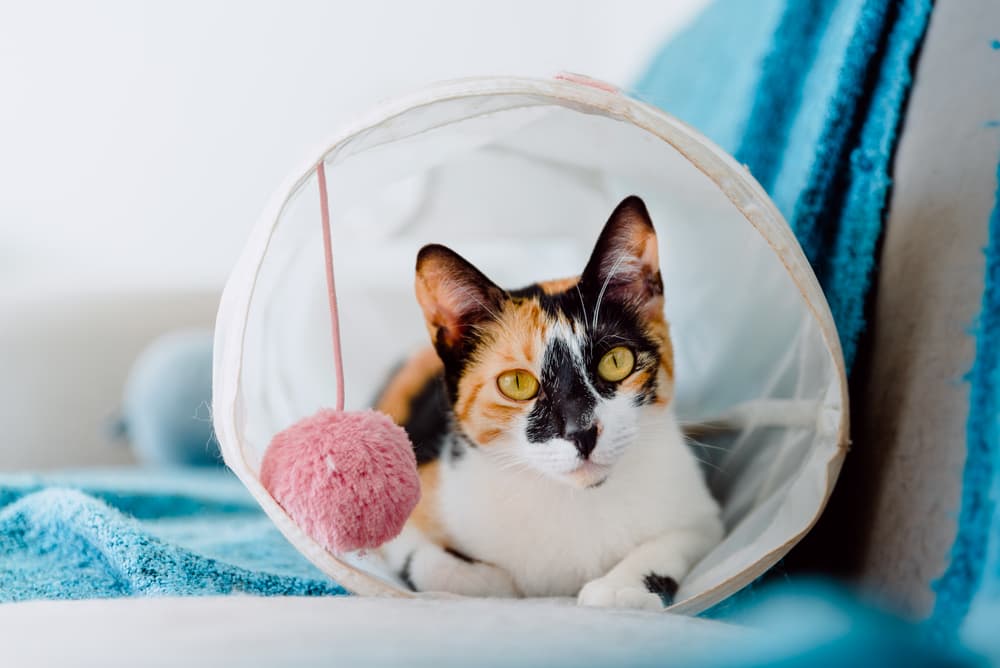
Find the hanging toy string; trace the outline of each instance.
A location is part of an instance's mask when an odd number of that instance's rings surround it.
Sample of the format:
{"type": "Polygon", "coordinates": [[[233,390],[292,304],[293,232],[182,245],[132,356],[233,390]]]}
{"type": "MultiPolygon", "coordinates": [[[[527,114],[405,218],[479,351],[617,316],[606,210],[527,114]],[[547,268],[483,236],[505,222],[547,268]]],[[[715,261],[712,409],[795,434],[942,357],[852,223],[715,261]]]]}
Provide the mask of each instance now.
{"type": "Polygon", "coordinates": [[[339,412],[344,410],[344,380],[338,309],[335,288],[327,186],[324,161],[320,161],[316,170],[319,188],[327,288],[331,322],[332,343],[337,387],[337,401],[336,408],[339,412]]]}

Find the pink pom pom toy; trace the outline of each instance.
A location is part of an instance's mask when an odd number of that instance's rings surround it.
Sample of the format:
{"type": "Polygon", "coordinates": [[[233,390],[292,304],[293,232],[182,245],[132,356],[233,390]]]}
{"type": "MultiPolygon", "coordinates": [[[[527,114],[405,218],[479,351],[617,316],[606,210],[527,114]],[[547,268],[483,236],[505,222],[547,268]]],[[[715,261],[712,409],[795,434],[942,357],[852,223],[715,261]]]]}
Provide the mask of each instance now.
{"type": "Polygon", "coordinates": [[[398,535],[420,498],[420,488],[414,452],[406,432],[388,416],[377,411],[345,412],[343,370],[334,279],[325,170],[322,161],[317,168],[320,196],[327,281],[338,397],[336,410],[325,409],[279,432],[272,440],[263,458],[260,479],[266,489],[304,531],[328,550],[336,553],[375,548],[398,535]]]}
{"type": "Polygon", "coordinates": [[[398,535],[421,495],[415,457],[406,432],[386,415],[377,411],[354,412],[323,410],[276,434],[266,453],[260,473],[263,484],[301,528],[326,548],[336,553],[376,547],[398,535]]]}

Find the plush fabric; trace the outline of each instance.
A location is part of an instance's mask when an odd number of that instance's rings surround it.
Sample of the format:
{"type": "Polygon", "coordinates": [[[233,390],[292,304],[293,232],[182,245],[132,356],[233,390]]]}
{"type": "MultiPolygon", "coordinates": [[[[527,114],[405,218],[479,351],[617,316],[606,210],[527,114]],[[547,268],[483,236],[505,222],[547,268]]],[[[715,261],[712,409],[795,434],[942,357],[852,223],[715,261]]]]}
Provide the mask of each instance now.
{"type": "Polygon", "coordinates": [[[263,595],[344,594],[344,590],[323,576],[284,540],[234,477],[224,471],[154,473],[139,471],[50,475],[0,475],[0,602],[42,598],[65,599],[143,595],[198,595],[242,592],[263,595]]]}
{"type": "MultiPolygon", "coordinates": [[[[967,452],[962,486],[962,501],[959,528],[948,569],[935,586],[937,598],[933,616],[943,632],[955,632],[964,623],[969,634],[986,642],[994,635],[1000,612],[1000,514],[997,509],[1000,498],[1000,167],[997,169],[998,186],[997,196],[990,222],[989,243],[986,252],[986,274],[981,313],[977,327],[977,348],[975,364],[969,375],[971,390],[967,434],[967,452]]],[[[1000,650],[995,656],[1000,662],[1000,650]]]]}
{"type": "Polygon", "coordinates": [[[804,0],[800,2],[717,0],[687,31],[665,46],[635,86],[636,94],[700,128],[749,167],[790,223],[826,292],[850,368],[864,324],[864,305],[870,290],[877,242],[881,234],[896,134],[911,81],[911,59],[922,38],[931,6],[930,0],[804,0]]]}
{"type": "Polygon", "coordinates": [[[386,414],[373,411],[338,411],[327,409],[300,421],[276,435],[265,452],[260,474],[262,484],[297,523],[313,538],[333,552],[340,553],[379,546],[398,535],[420,498],[420,486],[413,447],[405,431],[386,414]]]}

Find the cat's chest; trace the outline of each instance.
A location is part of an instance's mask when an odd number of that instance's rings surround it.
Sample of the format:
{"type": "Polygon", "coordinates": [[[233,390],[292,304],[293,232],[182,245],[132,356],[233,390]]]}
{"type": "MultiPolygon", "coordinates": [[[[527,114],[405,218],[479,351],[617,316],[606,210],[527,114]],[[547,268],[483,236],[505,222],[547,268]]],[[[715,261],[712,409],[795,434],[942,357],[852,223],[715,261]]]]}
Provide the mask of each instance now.
{"type": "Polygon", "coordinates": [[[577,489],[527,473],[503,470],[481,454],[469,457],[442,474],[440,517],[457,548],[478,559],[494,563],[511,573],[524,595],[575,595],[584,583],[602,575],[639,544],[670,529],[683,511],[683,486],[669,485],[671,459],[689,456],[685,448],[679,453],[674,446],[637,450],[622,457],[606,484],[594,489],[577,489]]]}

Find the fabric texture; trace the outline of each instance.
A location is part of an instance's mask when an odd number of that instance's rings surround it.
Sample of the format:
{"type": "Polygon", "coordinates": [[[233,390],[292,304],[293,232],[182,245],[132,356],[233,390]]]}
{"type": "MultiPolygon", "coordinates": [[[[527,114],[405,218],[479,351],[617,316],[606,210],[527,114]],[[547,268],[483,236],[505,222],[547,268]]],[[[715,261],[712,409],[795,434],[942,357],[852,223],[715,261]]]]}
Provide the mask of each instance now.
{"type": "MultiPolygon", "coordinates": [[[[971,388],[967,435],[967,451],[962,487],[962,501],[958,532],[948,569],[935,586],[937,596],[933,617],[942,633],[955,632],[964,621],[966,632],[977,639],[990,642],[1000,615],[1000,514],[997,509],[1000,498],[1000,165],[997,167],[998,186],[996,199],[989,225],[989,240],[986,252],[986,276],[980,318],[976,328],[977,348],[974,366],[968,376],[971,388]]],[[[996,651],[995,659],[1000,662],[1000,651],[996,651]]]]}
{"type": "Polygon", "coordinates": [[[911,61],[922,39],[931,7],[931,0],[805,0],[798,2],[743,3],[738,0],[718,0],[687,31],[662,49],[634,89],[637,96],[661,107],[702,130],[743,162],[768,192],[791,225],[824,288],[839,331],[848,369],[854,360],[859,337],[864,327],[864,314],[891,181],[889,174],[896,136],[911,81],[911,61]]]}
{"type": "Polygon", "coordinates": [[[376,411],[348,411],[325,409],[292,425],[275,436],[264,455],[260,472],[261,483],[301,528],[327,549],[339,553],[376,548],[397,536],[420,499],[421,489],[413,447],[406,432],[387,415],[376,411]]]}
{"type": "Polygon", "coordinates": [[[67,599],[145,595],[195,595],[236,593],[263,595],[345,594],[344,590],[321,574],[287,542],[232,475],[224,471],[170,472],[119,471],[42,476],[30,475],[0,475],[0,602],[42,598],[67,599]]]}

